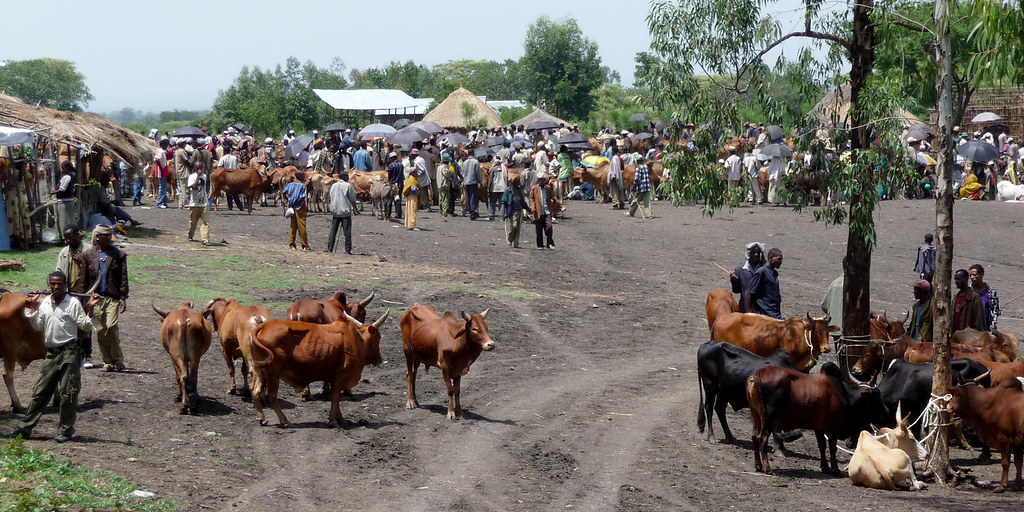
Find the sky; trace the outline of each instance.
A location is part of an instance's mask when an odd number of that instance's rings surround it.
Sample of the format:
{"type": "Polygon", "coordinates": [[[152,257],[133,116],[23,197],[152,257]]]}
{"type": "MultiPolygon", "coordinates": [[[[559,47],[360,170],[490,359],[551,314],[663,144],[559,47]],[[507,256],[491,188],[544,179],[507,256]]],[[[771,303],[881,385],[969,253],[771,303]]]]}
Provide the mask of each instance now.
{"type": "MultiPolygon", "coordinates": [[[[341,57],[349,70],[383,66],[393,60],[429,65],[460,59],[504,61],[521,57],[527,28],[543,14],[553,19],[575,17],[585,36],[598,43],[602,64],[620,73],[623,85],[632,86],[636,53],[647,50],[650,40],[646,22],[648,3],[635,0],[518,0],[514,2],[437,0],[431,1],[270,1],[266,0],[185,2],[155,2],[148,0],[100,0],[95,2],[37,0],[5,4],[4,46],[0,47],[0,61],[55,57],[74,62],[94,97],[85,110],[104,113],[128,107],[145,112],[210,109],[219,91],[228,88],[244,65],[272,69],[291,56],[326,68],[335,56],[341,57]]],[[[799,20],[791,14],[801,0],[780,0],[774,8],[783,17],[783,29],[793,28],[799,20]]]]}

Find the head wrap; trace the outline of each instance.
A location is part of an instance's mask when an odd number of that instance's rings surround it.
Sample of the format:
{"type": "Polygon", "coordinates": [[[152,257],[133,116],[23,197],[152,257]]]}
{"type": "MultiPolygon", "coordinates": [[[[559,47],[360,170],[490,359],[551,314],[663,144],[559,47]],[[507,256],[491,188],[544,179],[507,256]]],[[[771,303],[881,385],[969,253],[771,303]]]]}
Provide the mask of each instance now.
{"type": "Polygon", "coordinates": [[[745,254],[747,259],[749,260],[753,249],[756,247],[760,249],[761,255],[761,259],[760,261],[763,265],[766,261],[766,247],[764,243],[758,242],[753,242],[745,245],[745,254]]]}

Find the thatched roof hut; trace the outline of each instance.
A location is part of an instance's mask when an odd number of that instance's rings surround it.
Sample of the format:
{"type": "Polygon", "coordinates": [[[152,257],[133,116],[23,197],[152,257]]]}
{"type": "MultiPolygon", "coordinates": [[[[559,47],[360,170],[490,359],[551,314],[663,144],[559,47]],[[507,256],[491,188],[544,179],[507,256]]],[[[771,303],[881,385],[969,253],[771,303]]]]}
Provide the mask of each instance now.
{"type": "Polygon", "coordinates": [[[32,130],[55,143],[64,143],[78,146],[83,144],[91,150],[98,148],[111,155],[115,155],[131,165],[135,165],[142,162],[150,163],[157,147],[152,140],[124,129],[96,114],[84,112],[75,113],[55,110],[45,107],[28,105],[16,97],[0,94],[0,125],[4,125],[32,130]]]}
{"type": "MultiPolygon", "coordinates": [[[[851,106],[850,96],[851,90],[848,81],[839,88],[828,93],[822,99],[808,114],[818,120],[823,126],[827,126],[829,122],[835,122],[836,126],[848,126],[850,122],[849,113],[851,106]]],[[[922,123],[919,119],[907,110],[901,108],[891,114],[908,126],[922,123]]]]}
{"type": "Polygon", "coordinates": [[[484,102],[471,92],[460,86],[435,108],[424,116],[423,120],[435,122],[443,127],[452,129],[465,128],[477,125],[479,120],[485,119],[488,127],[496,127],[502,124],[500,116],[484,102]],[[468,103],[476,109],[474,115],[468,121],[463,115],[463,103],[468,103]]]}
{"type": "Polygon", "coordinates": [[[528,125],[535,121],[550,121],[568,126],[572,124],[549,113],[542,109],[537,107],[533,112],[522,118],[512,123],[518,125],[528,125]]]}

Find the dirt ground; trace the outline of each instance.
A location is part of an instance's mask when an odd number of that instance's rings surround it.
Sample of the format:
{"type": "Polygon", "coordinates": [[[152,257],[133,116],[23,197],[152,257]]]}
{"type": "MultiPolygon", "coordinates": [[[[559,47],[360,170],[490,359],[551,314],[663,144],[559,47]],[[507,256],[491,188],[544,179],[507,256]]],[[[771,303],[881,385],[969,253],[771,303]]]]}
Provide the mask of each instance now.
{"type": "MultiPolygon", "coordinates": [[[[708,444],[696,430],[697,390],[695,356],[708,334],[703,305],[708,290],[729,284],[711,260],[731,268],[743,259],[743,244],[757,240],[782,249],[786,260],[780,271],[784,315],[819,314],[823,290],[839,274],[848,232],[786,208],[744,207],[708,219],[695,206],[676,208],[658,201],[653,219],[629,218],[598,203],[569,202],[568,218],[554,225],[556,251],[534,249],[532,226],[524,226],[523,249],[506,247],[500,222],[442,219],[435,213],[421,215],[419,234],[363,214],[354,220],[355,256],[324,255],[329,217],[310,215],[312,254],[287,250],[287,224],[276,208],[212,215],[213,239],[227,239],[227,247],[203,248],[185,241],[186,212],[133,207],[130,213],[161,233],[125,247],[130,255],[156,255],[174,260],[160,279],[185,279],[189,260],[229,254],[300,267],[323,277],[322,287],[266,293],[265,301],[281,303],[304,297],[325,298],[341,286],[358,298],[376,289],[372,318],[393,307],[382,333],[383,366],[365,368],[362,382],[341,405],[345,429],[327,428],[328,400],[305,402],[283,385],[282,402],[294,427],[259,426],[249,401],[227,393],[227,373],[216,342],[200,364],[200,414],[179,416],[170,362],[159,341],[159,323],[148,302],[155,298],[153,284],[137,282],[121,323],[128,373],[84,372],[77,441],[59,446],[45,438],[54,434],[56,416],[51,410],[35,431],[45,439],[29,442],[70,460],[122,474],[189,510],[619,510],[918,510],[1019,510],[1021,494],[994,495],[984,489],[931,487],[919,493],[894,493],[853,487],[849,480],[819,473],[813,434],[790,445],[797,457],[772,459],[778,476],[754,474],[748,411],[730,412],[728,418],[741,446],[708,444]],[[497,348],[481,356],[463,381],[464,420],[446,419],[446,397],[439,370],[419,374],[419,409],[406,411],[404,363],[397,320],[406,307],[418,302],[457,312],[491,310],[487,319],[497,348]]],[[[1005,302],[1024,289],[1020,204],[956,203],[955,269],[979,262],[1005,302]]],[[[909,308],[916,248],[934,225],[934,202],[892,201],[881,204],[872,276],[872,308],[896,316],[909,308]]],[[[975,452],[953,450],[954,460],[982,480],[999,480],[999,462],[978,464],[975,452]]],[[[1003,307],[1002,330],[1024,334],[1024,300],[1003,307]]],[[[21,399],[27,400],[39,367],[37,362],[16,376],[21,399]]],[[[0,425],[14,419],[8,408],[0,414],[0,425]]]]}

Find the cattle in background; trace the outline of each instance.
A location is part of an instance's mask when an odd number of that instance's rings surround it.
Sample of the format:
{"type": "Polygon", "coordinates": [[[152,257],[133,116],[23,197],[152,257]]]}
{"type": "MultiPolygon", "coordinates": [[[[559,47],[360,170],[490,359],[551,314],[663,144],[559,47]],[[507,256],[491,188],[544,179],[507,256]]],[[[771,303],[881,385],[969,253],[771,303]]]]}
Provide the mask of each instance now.
{"type": "Polygon", "coordinates": [[[973,382],[965,383],[961,380],[959,385],[950,388],[952,399],[948,405],[949,412],[961,418],[967,425],[971,426],[984,444],[998,449],[1001,455],[1002,477],[999,485],[994,488],[994,492],[1004,492],[1008,484],[1008,476],[1011,453],[1015,459],[1016,473],[1016,485],[1018,489],[1024,488],[1021,471],[1024,452],[1024,391],[1019,380],[1011,379],[1003,382],[998,386],[990,388],[984,388],[973,382]]]}
{"type": "Polygon", "coordinates": [[[202,312],[204,316],[209,315],[214,328],[217,332],[223,356],[228,367],[230,381],[228,394],[236,394],[236,387],[234,359],[242,359],[242,372],[245,385],[243,392],[247,393],[251,392],[250,368],[251,358],[249,354],[249,347],[242,347],[248,344],[248,335],[255,326],[269,319],[270,315],[268,309],[262,306],[243,306],[234,298],[227,299],[217,298],[210,301],[202,312]]]}
{"type": "Polygon", "coordinates": [[[980,331],[970,328],[954,332],[950,343],[957,344],[962,344],[982,348],[986,348],[990,347],[995,351],[1004,354],[1008,360],[999,362],[1010,362],[1015,361],[1021,358],[1018,343],[1016,336],[1010,333],[980,331]]]}
{"type": "Polygon", "coordinates": [[[448,398],[448,418],[453,420],[462,414],[460,398],[461,388],[461,377],[467,374],[470,368],[482,351],[492,351],[496,344],[490,337],[486,320],[488,309],[479,314],[468,315],[462,311],[461,319],[447,310],[441,317],[432,306],[416,304],[403,313],[400,323],[405,357],[408,389],[406,408],[411,409],[418,407],[415,392],[415,381],[418,367],[421,363],[428,371],[431,366],[440,367],[447,390],[448,398]]]}
{"type": "Polygon", "coordinates": [[[298,389],[317,381],[329,381],[332,387],[331,402],[328,424],[333,427],[339,426],[341,418],[339,403],[342,391],[352,389],[360,380],[362,370],[366,364],[378,365],[383,363],[379,348],[381,326],[388,316],[387,311],[375,323],[365,324],[346,314],[329,324],[315,324],[306,322],[271,319],[254,328],[251,335],[254,378],[253,401],[260,425],[267,425],[267,420],[263,413],[262,400],[265,396],[277,415],[282,428],[292,425],[281,410],[277,397],[280,380],[298,389]]]}
{"type": "Polygon", "coordinates": [[[717,288],[709,291],[706,301],[705,309],[708,323],[709,331],[713,333],[713,327],[716,319],[728,313],[739,312],[739,307],[731,292],[723,288],[717,288]]]}
{"type": "Polygon", "coordinates": [[[382,220],[390,220],[392,216],[392,211],[394,202],[393,198],[398,194],[399,190],[397,184],[392,184],[386,181],[377,181],[372,183],[370,191],[372,214],[382,220]]]}
{"type": "Polygon", "coordinates": [[[0,296],[0,355],[3,359],[3,379],[10,396],[13,412],[22,414],[25,410],[17,396],[14,384],[14,371],[16,362],[24,369],[34,360],[45,358],[47,351],[43,339],[43,332],[33,329],[23,312],[29,299],[27,295],[12,293],[3,290],[0,296]]]}
{"type": "Polygon", "coordinates": [[[1006,363],[983,361],[979,363],[990,369],[990,376],[991,386],[995,386],[1006,380],[1018,378],[1024,378],[1024,360],[1018,360],[1006,363]]]}
{"type": "Polygon", "coordinates": [[[697,353],[697,369],[700,401],[698,408],[697,428],[702,433],[707,422],[708,441],[714,442],[712,411],[716,412],[721,424],[727,442],[735,444],[736,440],[729,429],[726,419],[726,408],[731,405],[735,411],[748,407],[746,391],[746,380],[759,368],[772,365],[793,369],[795,365],[790,354],[782,349],[765,358],[727,342],[712,341],[702,344],[697,353]]]}
{"type": "Polygon", "coordinates": [[[869,323],[871,331],[871,339],[876,340],[892,341],[898,339],[906,333],[904,326],[909,315],[908,311],[903,320],[898,322],[890,321],[886,316],[884,311],[882,315],[878,315],[875,311],[871,311],[869,315],[869,323]]]}
{"type": "Polygon", "coordinates": [[[877,339],[870,341],[864,352],[851,369],[853,376],[862,381],[869,381],[880,372],[882,368],[887,368],[891,361],[902,358],[909,348],[916,346],[918,342],[906,335],[902,335],[894,342],[883,342],[877,339]]]}
{"type": "MultiPolygon", "coordinates": [[[[610,162],[606,161],[596,168],[590,168],[585,166],[577,167],[572,174],[572,179],[577,183],[587,183],[594,187],[595,193],[600,193],[601,198],[600,201],[605,203],[610,202],[609,188],[607,182],[610,169],[610,162]]],[[[627,191],[631,190],[635,176],[635,165],[624,164],[622,169],[623,189],[624,196],[627,191]]]]}
{"type": "MultiPolygon", "coordinates": [[[[887,412],[886,420],[883,424],[889,427],[896,424],[895,410],[902,408],[911,423],[914,435],[920,438],[922,425],[919,419],[931,399],[933,368],[931,363],[916,364],[897,359],[891,362],[882,375],[878,388],[883,405],[887,412]]],[[[987,372],[985,365],[969,359],[955,359],[951,361],[952,371],[961,378],[969,380],[979,377],[987,372]]]]}
{"type": "Polygon", "coordinates": [[[218,203],[221,192],[228,194],[236,194],[245,196],[245,206],[251,215],[254,198],[257,194],[269,192],[274,172],[267,178],[262,177],[257,169],[238,169],[216,168],[210,173],[210,179],[212,190],[210,197],[213,203],[215,213],[220,211],[218,203]]]}
{"type": "Polygon", "coordinates": [[[807,372],[813,367],[818,356],[831,350],[829,343],[829,333],[839,329],[834,326],[829,326],[830,318],[813,318],[808,314],[804,317],[794,317],[784,320],[780,320],[757,314],[729,313],[718,317],[712,329],[711,339],[717,341],[727,341],[766,358],[779,348],[789,351],[793,358],[798,371],[807,372]]]}
{"type": "MultiPolygon", "coordinates": [[[[966,358],[981,362],[986,361],[1009,362],[1008,358],[1003,353],[993,350],[990,346],[982,348],[958,344],[951,344],[951,354],[955,358],[966,358]]],[[[921,342],[909,347],[903,357],[906,361],[914,363],[932,362],[934,354],[934,344],[931,342],[921,342]]]]}
{"type": "Polygon", "coordinates": [[[839,475],[836,459],[837,441],[855,435],[883,417],[883,410],[878,391],[860,383],[847,382],[839,367],[830,362],[824,364],[819,374],[810,375],[777,366],[769,366],[756,370],[747,381],[746,389],[752,416],[755,469],[770,475],[772,471],[767,457],[769,435],[779,431],[798,429],[809,429],[815,432],[820,454],[821,471],[839,475]],[[826,435],[829,450],[831,465],[825,460],[826,435]]]}
{"type": "Polygon", "coordinates": [[[193,309],[193,302],[185,302],[176,309],[169,312],[161,310],[151,303],[153,310],[162,318],[161,338],[163,346],[171,358],[177,380],[177,394],[175,400],[181,402],[180,414],[196,412],[199,400],[197,387],[198,371],[201,356],[205,354],[211,343],[212,336],[210,327],[201,313],[193,309]]]}

